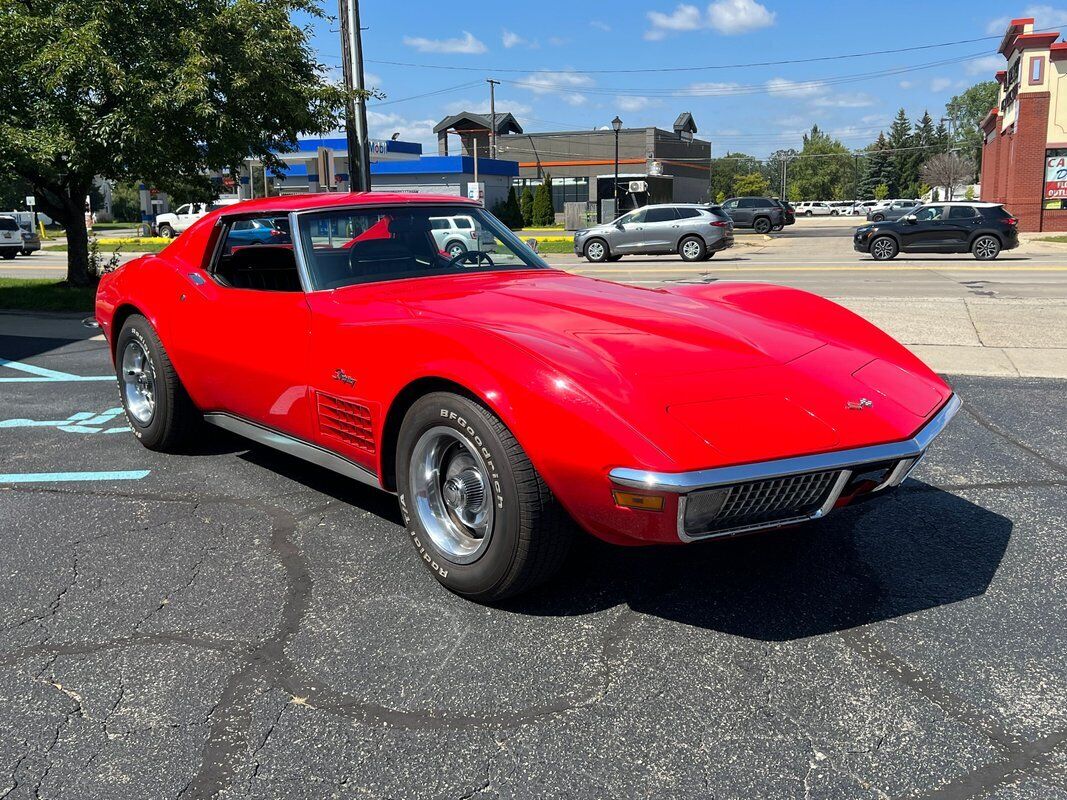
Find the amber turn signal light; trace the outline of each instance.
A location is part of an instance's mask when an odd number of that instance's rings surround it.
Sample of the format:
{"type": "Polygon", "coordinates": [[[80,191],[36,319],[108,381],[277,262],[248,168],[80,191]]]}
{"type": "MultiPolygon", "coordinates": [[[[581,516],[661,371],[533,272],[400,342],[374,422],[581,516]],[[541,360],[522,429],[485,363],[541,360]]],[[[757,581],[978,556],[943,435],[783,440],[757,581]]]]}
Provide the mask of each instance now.
{"type": "Polygon", "coordinates": [[[618,490],[613,490],[613,494],[616,504],[622,507],[650,511],[662,511],[664,507],[664,497],[660,496],[643,494],[618,490]]]}

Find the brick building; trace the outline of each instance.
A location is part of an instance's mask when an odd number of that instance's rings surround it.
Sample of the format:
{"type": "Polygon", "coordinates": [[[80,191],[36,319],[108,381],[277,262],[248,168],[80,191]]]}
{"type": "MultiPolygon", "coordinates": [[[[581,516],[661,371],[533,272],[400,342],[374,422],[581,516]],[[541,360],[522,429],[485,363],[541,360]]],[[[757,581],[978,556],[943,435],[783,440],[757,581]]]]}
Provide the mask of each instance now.
{"type": "Polygon", "coordinates": [[[985,138],[982,151],[981,190],[982,200],[1003,203],[1020,221],[1020,231],[1067,231],[1067,42],[1057,42],[1060,32],[1035,32],[1033,18],[1011,20],[998,51],[1006,60],[1006,69],[995,73],[999,87],[998,102],[981,123],[985,138]]]}

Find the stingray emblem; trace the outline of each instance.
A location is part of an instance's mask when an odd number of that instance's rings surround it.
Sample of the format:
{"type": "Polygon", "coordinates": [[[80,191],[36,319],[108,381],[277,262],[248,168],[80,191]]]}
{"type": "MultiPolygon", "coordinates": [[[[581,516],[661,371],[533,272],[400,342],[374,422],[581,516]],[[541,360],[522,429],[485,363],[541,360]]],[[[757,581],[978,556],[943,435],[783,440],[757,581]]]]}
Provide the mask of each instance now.
{"type": "Polygon", "coordinates": [[[856,410],[863,410],[873,406],[873,402],[867,398],[862,398],[858,401],[849,401],[845,404],[849,409],[856,410]]]}
{"type": "Polygon", "coordinates": [[[332,377],[333,379],[351,386],[355,384],[356,379],[346,374],[342,369],[338,368],[333,372],[332,377]]]}

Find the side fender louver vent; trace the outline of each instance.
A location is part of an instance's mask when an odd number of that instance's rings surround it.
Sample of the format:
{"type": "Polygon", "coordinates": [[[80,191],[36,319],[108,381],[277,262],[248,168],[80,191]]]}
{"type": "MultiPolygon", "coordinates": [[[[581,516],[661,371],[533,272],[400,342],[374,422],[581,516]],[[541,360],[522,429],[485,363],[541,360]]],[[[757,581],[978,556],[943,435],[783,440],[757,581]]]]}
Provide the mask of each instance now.
{"type": "Polygon", "coordinates": [[[364,405],[323,393],[317,393],[317,404],[319,427],[321,434],[325,437],[336,439],[371,453],[375,453],[375,446],[370,409],[364,405]]]}

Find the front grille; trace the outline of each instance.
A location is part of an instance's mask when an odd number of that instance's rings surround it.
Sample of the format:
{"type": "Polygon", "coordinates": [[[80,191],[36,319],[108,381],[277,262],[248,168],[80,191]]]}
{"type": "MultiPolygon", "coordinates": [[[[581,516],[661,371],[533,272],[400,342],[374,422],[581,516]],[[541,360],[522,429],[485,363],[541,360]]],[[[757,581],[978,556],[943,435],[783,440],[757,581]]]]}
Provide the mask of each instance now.
{"type": "Polygon", "coordinates": [[[323,435],[337,439],[371,453],[375,452],[370,410],[366,406],[323,393],[318,393],[318,414],[320,431],[323,435]]]}
{"type": "Polygon", "coordinates": [[[774,524],[786,521],[803,519],[814,515],[827,501],[841,472],[834,470],[830,471],[794,475],[721,487],[695,492],[687,496],[684,521],[686,534],[690,536],[708,535],[774,524]]]}

